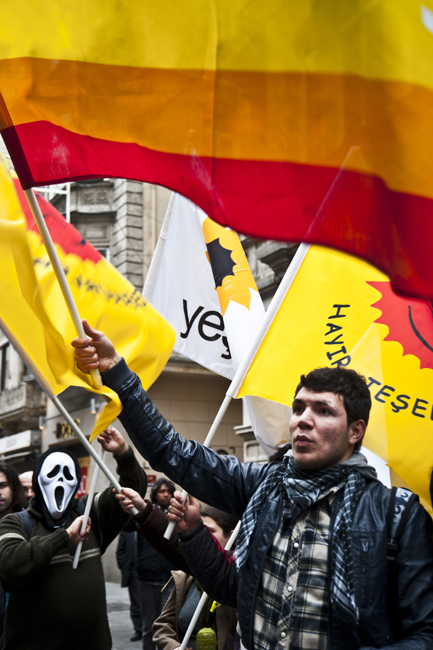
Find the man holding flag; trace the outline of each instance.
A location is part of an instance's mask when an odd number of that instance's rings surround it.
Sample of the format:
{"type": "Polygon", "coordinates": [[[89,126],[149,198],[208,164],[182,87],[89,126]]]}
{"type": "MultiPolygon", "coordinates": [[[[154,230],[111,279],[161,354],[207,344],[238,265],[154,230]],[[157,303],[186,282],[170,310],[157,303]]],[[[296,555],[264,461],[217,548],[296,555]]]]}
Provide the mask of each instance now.
{"type": "Polygon", "coordinates": [[[293,450],[286,455],[281,463],[245,464],[233,457],[224,460],[214,451],[180,437],[160,414],[104,334],[87,326],[88,339],[73,340],[78,366],[84,373],[99,367],[105,384],[118,393],[123,405],[120,419],[139,450],[155,469],[162,471],[198,498],[243,518],[236,553],[239,577],[238,606],[243,645],[249,650],[293,649],[318,650],[392,646],[422,650],[433,647],[433,559],[432,526],[429,516],[417,502],[409,509],[410,491],[397,490],[395,508],[390,507],[391,492],[383,486],[358,450],[367,427],[371,405],[370,393],[364,378],[354,371],[343,367],[317,369],[303,376],[296,389],[290,428],[293,450]]]}

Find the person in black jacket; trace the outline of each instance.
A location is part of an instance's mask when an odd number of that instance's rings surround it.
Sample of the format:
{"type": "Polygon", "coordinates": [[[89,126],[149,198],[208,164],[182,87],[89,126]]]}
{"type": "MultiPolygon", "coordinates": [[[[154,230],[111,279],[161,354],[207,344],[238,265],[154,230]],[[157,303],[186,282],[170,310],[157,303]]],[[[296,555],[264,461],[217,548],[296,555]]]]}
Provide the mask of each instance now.
{"type": "MultiPolygon", "coordinates": [[[[249,650],[329,650],[352,650],[387,647],[393,650],[430,650],[433,646],[433,561],[432,520],[418,502],[411,508],[395,551],[395,559],[391,568],[387,556],[388,546],[386,521],[391,492],[378,481],[374,470],[358,450],[367,426],[371,407],[370,393],[365,379],[353,370],[344,367],[320,368],[303,375],[295,391],[290,428],[292,447],[280,462],[246,464],[231,456],[223,457],[196,442],[183,439],[161,415],[142,388],[138,377],[131,372],[105,335],[84,324],[89,339],[75,339],[77,366],[84,372],[99,367],[104,383],[119,394],[123,407],[120,419],[140,452],[157,471],[162,471],[194,496],[213,506],[242,517],[242,524],[236,547],[236,561],[238,576],[237,600],[243,645],[249,650]]],[[[401,490],[396,512],[404,512],[404,503],[412,497],[409,491],[401,490]]]]}
{"type": "MultiPolygon", "coordinates": [[[[14,467],[6,463],[0,463],[0,519],[11,513],[19,512],[27,507],[27,500],[17,473],[14,467]]],[[[5,596],[3,590],[0,585],[0,639],[3,634],[5,610],[5,596]]]]}
{"type": "Polygon", "coordinates": [[[116,557],[117,563],[122,575],[121,587],[128,587],[130,602],[130,615],[134,629],[134,633],[130,640],[133,642],[142,640],[142,635],[143,623],[139,593],[139,586],[136,567],[137,563],[137,531],[134,522],[129,522],[122,532],[120,533],[116,553],[116,557]]]}
{"type": "MultiPolygon", "coordinates": [[[[170,594],[171,588],[161,591],[171,576],[171,571],[175,568],[140,534],[137,539],[137,573],[143,623],[143,650],[155,650],[155,646],[152,640],[152,625],[161,612],[170,594]]],[[[151,492],[151,502],[165,512],[174,493],[175,487],[171,481],[161,478],[154,485],[151,492]]]]}

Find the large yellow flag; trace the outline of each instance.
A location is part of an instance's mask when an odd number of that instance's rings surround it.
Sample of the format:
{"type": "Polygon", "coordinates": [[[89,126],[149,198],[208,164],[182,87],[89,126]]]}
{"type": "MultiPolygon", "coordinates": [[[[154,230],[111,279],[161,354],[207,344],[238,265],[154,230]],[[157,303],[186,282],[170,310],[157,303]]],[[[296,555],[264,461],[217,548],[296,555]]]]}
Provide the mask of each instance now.
{"type": "Polygon", "coordinates": [[[354,368],[365,376],[370,388],[373,406],[364,445],[383,459],[429,505],[429,477],[433,462],[433,322],[431,305],[426,302],[400,298],[393,293],[388,278],[369,265],[346,255],[318,247],[311,247],[308,252],[257,352],[237,396],[257,395],[290,405],[301,374],[321,366],[354,368]]]}
{"type": "MultiPolygon", "coordinates": [[[[28,208],[17,181],[15,187],[7,162],[0,158],[0,325],[35,375],[49,396],[57,395],[68,386],[80,386],[103,395],[110,399],[96,425],[92,438],[112,422],[122,410],[116,394],[105,386],[97,392],[92,386],[88,376],[79,372],[74,363],[74,354],[69,342],[77,335],[38,231],[28,208]],[[24,200],[21,207],[15,188],[24,200]]],[[[145,387],[149,387],[159,375],[169,357],[174,341],[174,331],[133,286],[92,247],[47,201],[38,195],[38,200],[67,276],[78,310],[95,328],[103,330],[115,344],[119,352],[140,377],[145,387]]]]}

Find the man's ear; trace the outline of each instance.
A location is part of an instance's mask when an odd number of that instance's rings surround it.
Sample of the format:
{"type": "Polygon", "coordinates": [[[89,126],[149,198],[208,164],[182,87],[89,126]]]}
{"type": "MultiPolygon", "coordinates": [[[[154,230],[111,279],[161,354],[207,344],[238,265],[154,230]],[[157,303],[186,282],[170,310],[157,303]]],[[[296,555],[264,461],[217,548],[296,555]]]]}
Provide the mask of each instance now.
{"type": "Polygon", "coordinates": [[[354,445],[362,439],[364,435],[366,430],[366,425],[363,419],[356,421],[351,423],[349,430],[349,443],[354,445]]]}

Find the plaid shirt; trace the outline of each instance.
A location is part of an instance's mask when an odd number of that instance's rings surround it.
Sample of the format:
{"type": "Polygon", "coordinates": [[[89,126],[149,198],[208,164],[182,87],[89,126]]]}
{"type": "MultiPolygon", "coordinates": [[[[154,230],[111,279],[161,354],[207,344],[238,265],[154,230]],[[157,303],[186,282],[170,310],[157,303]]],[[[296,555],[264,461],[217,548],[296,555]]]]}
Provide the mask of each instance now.
{"type": "Polygon", "coordinates": [[[339,486],[330,490],[327,496],[315,504],[292,523],[288,520],[283,518],[264,563],[256,605],[254,628],[254,650],[328,650],[328,611],[329,607],[328,572],[328,546],[331,503],[339,486]]]}

